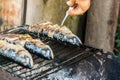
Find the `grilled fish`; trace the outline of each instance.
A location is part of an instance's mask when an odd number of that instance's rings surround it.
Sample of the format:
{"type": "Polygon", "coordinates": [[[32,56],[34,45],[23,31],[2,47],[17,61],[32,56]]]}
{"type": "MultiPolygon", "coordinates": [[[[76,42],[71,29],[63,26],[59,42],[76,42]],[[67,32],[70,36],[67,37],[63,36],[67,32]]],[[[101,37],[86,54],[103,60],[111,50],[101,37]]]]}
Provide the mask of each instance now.
{"type": "Polygon", "coordinates": [[[51,38],[54,39],[55,39],[62,42],[67,43],[71,43],[69,44],[80,46],[80,44],[82,44],[81,40],[74,34],[65,26],[60,26],[56,24],[56,25],[51,24],[53,23],[48,22],[47,23],[43,23],[30,26],[19,27],[14,29],[9,30],[8,33],[19,33],[20,34],[27,33],[31,34],[36,35],[39,37],[40,37],[40,35],[46,36],[51,38]]]}
{"type": "Polygon", "coordinates": [[[11,44],[4,40],[0,40],[0,55],[4,56],[22,65],[26,67],[31,68],[33,67],[33,60],[29,52],[22,47],[23,46],[11,44]]]}
{"type": "Polygon", "coordinates": [[[53,52],[49,46],[45,44],[41,41],[37,39],[33,39],[30,35],[26,34],[25,35],[21,34],[0,34],[0,38],[1,40],[5,40],[10,43],[17,44],[18,44],[26,48],[29,52],[37,55],[45,59],[50,60],[54,58],[53,52]]]}

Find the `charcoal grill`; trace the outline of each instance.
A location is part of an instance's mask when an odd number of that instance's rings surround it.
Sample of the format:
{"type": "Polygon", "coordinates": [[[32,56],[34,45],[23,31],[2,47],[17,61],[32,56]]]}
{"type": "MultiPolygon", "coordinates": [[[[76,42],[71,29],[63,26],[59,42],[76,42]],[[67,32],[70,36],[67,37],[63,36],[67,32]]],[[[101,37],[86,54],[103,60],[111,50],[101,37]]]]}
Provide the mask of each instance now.
{"type": "Polygon", "coordinates": [[[57,71],[62,69],[73,64],[74,63],[75,63],[92,55],[98,52],[100,52],[103,50],[96,48],[84,45],[82,45],[79,47],[77,47],[69,45],[70,46],[64,45],[53,40],[41,40],[44,42],[49,45],[52,49],[54,53],[55,57],[55,59],[54,60],[50,60],[50,61],[42,59],[39,57],[35,55],[32,55],[34,62],[35,63],[33,68],[31,69],[25,68],[13,62],[2,57],[0,60],[0,68],[18,77],[22,79],[29,80],[41,80],[41,78],[42,78],[57,71]]]}

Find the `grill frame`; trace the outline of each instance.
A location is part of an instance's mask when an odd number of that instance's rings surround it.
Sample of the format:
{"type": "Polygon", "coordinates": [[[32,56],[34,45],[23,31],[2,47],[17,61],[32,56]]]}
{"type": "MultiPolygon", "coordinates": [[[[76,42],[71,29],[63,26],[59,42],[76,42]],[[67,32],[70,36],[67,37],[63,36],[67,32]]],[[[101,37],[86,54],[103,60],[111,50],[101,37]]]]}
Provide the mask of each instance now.
{"type": "Polygon", "coordinates": [[[4,58],[0,60],[2,63],[0,63],[0,64],[0,68],[18,77],[22,79],[34,80],[35,78],[35,80],[40,79],[46,76],[55,72],[64,68],[82,60],[92,55],[98,53],[96,52],[101,52],[102,54],[102,49],[96,48],[90,46],[84,45],[82,45],[78,47],[70,45],[65,45],[54,40],[47,39],[43,39],[45,40],[41,40],[45,43],[49,45],[52,49],[55,55],[55,59],[53,60],[47,61],[49,60],[44,60],[35,55],[31,55],[33,56],[34,63],[39,65],[39,67],[30,69],[24,68],[21,66],[4,58]],[[32,70],[33,71],[40,69],[43,70],[41,69],[45,67],[48,66],[48,69],[44,70],[40,72],[37,72],[32,74],[32,70]],[[19,74],[18,73],[23,70],[23,72],[19,74]],[[26,76],[23,77],[22,75],[26,75],[26,76]],[[15,68],[18,70],[13,70],[15,68]],[[28,75],[26,74],[30,73],[30,75],[28,75]],[[75,54],[72,54],[73,53],[75,54]],[[1,60],[4,60],[2,61],[1,60]],[[7,67],[9,68],[6,68],[7,67]]]}

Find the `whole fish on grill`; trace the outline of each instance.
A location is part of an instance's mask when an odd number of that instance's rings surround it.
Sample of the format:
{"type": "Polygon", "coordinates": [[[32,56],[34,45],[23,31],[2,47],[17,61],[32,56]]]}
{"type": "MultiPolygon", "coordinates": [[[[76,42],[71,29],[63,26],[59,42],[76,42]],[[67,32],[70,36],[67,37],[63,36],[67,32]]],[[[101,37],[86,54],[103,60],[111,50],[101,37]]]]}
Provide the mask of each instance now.
{"type": "Polygon", "coordinates": [[[11,44],[4,40],[0,40],[0,55],[1,55],[10,59],[26,67],[31,68],[33,67],[33,60],[29,52],[21,46],[19,45],[17,45],[11,44]]]}
{"type": "Polygon", "coordinates": [[[5,40],[10,43],[17,44],[18,44],[26,48],[29,52],[37,55],[45,59],[50,60],[54,58],[53,52],[49,46],[45,44],[41,41],[37,39],[33,39],[30,35],[26,34],[22,35],[24,34],[0,34],[0,38],[1,40],[5,40]]]}
{"type": "Polygon", "coordinates": [[[56,25],[51,24],[53,23],[47,22],[46,23],[36,24],[37,25],[28,26],[20,27],[9,30],[7,33],[17,33],[22,34],[27,33],[38,36],[39,38],[40,36],[41,35],[46,36],[52,38],[53,39],[57,39],[55,40],[61,41],[65,43],[71,43],[69,44],[80,46],[80,44],[82,44],[81,40],[74,34],[65,26],[60,26],[56,24],[56,25]]]}

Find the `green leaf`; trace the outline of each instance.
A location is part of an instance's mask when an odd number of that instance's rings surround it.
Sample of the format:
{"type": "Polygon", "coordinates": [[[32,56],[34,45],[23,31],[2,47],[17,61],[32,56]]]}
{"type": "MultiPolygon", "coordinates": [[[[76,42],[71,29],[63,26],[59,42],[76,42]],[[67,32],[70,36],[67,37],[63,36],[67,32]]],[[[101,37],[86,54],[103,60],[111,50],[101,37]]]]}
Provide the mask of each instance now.
{"type": "Polygon", "coordinates": [[[114,41],[117,43],[117,47],[120,47],[120,40],[118,39],[114,41]]]}
{"type": "Polygon", "coordinates": [[[120,19],[118,19],[118,28],[120,28],[120,19]]]}
{"type": "Polygon", "coordinates": [[[120,28],[120,22],[118,25],[118,28],[120,28]]]}
{"type": "Polygon", "coordinates": [[[116,39],[120,39],[120,32],[117,32],[115,35],[116,39]]]}
{"type": "Polygon", "coordinates": [[[120,51],[115,51],[115,55],[117,56],[120,56],[120,51]]]}

